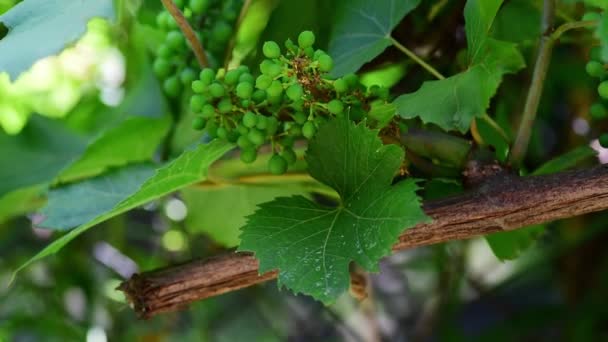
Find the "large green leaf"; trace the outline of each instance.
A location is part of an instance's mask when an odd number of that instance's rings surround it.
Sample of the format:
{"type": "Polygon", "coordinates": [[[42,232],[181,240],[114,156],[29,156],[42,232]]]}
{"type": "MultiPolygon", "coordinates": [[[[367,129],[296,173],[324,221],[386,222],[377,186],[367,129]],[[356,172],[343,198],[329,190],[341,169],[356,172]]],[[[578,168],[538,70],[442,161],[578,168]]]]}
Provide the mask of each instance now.
{"type": "Polygon", "coordinates": [[[348,120],[334,120],[320,128],[316,137],[311,141],[306,157],[311,175],[316,179],[337,191],[341,199],[338,207],[329,207],[318,204],[300,196],[282,197],[263,204],[248,220],[243,229],[240,250],[253,251],[259,260],[261,273],[279,268],[279,282],[296,292],[308,294],[328,304],[349,287],[349,265],[352,260],[371,271],[376,271],[378,260],[389,253],[399,234],[405,229],[427,219],[420,206],[420,201],[416,194],[417,186],[415,180],[410,179],[391,185],[393,178],[399,169],[403,158],[403,151],[395,145],[383,145],[375,131],[368,130],[363,123],[357,126],[348,120]]]}
{"type": "Polygon", "coordinates": [[[167,117],[156,119],[141,117],[130,117],[114,127],[108,129],[93,140],[88,146],[84,154],[59,175],[60,181],[65,181],[98,174],[110,167],[122,166],[131,163],[151,160],[160,143],[169,130],[171,120],[167,117]]]}
{"type": "Polygon", "coordinates": [[[334,59],[335,66],[331,73],[335,78],[358,70],[362,65],[376,57],[392,44],[390,33],[402,18],[418,6],[421,0],[343,0],[337,10],[335,23],[329,47],[329,53],[334,59]]]}
{"type": "Polygon", "coordinates": [[[0,17],[0,21],[9,28],[9,32],[0,42],[0,66],[0,71],[6,71],[14,79],[39,59],[59,52],[68,44],[74,41],[84,33],[88,20],[94,17],[112,18],[114,13],[112,0],[80,0],[76,1],[56,0],[24,0],[0,17]]]}
{"type": "Polygon", "coordinates": [[[189,209],[185,224],[187,230],[193,233],[204,232],[216,241],[227,247],[236,247],[239,243],[240,228],[246,223],[246,216],[252,214],[258,205],[276,198],[298,194],[305,195],[308,189],[304,184],[293,183],[275,184],[267,186],[243,185],[224,186],[205,189],[193,187],[185,189],[181,192],[182,198],[189,209]]]}
{"type": "Polygon", "coordinates": [[[154,174],[154,167],[150,165],[133,165],[128,167],[122,168],[100,176],[54,189],[49,192],[47,205],[40,212],[46,217],[39,225],[40,227],[58,230],[67,230],[90,221],[98,216],[111,210],[122,201],[138,190],[144,182],[154,174]]]}
{"type": "Polygon", "coordinates": [[[17,269],[16,273],[34,262],[55,253],[76,237],[90,228],[102,222],[136,207],[192,184],[206,179],[209,166],[231,149],[233,145],[218,141],[214,141],[208,144],[200,145],[194,149],[186,152],[168,164],[158,169],[154,175],[150,178],[134,193],[110,210],[69,232],[53,242],[17,269]]]}
{"type": "Polygon", "coordinates": [[[467,35],[468,52],[471,60],[475,60],[477,55],[480,51],[485,41],[488,37],[488,34],[498,10],[504,0],[468,0],[464,10],[466,37],[467,35]]]}
{"type": "Polygon", "coordinates": [[[0,180],[0,197],[19,188],[50,182],[63,169],[81,155],[86,146],[86,139],[75,134],[64,127],[61,122],[34,115],[25,128],[19,135],[13,136],[0,132],[0,180]]]}

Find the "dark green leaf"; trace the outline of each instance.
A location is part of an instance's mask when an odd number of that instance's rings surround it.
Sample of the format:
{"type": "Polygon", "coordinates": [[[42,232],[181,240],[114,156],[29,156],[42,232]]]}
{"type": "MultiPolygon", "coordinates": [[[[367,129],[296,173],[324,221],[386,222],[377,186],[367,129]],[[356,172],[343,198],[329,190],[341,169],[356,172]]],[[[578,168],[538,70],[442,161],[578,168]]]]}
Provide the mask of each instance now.
{"type": "Polygon", "coordinates": [[[534,244],[545,229],[545,225],[535,225],[515,230],[496,233],[486,236],[486,240],[497,258],[501,260],[509,260],[517,258],[520,254],[534,244]]]}
{"type": "Polygon", "coordinates": [[[403,158],[403,151],[395,145],[383,145],[377,135],[377,131],[371,131],[362,124],[357,126],[347,120],[334,120],[320,128],[315,138],[310,143],[307,158],[310,173],[314,178],[331,187],[339,193],[341,200],[338,207],[333,208],[320,205],[301,196],[283,197],[264,204],[250,217],[243,229],[240,250],[253,251],[260,262],[260,273],[279,268],[279,283],[297,292],[308,294],[326,303],[331,302],[349,287],[349,265],[352,260],[371,271],[376,271],[378,260],[389,253],[398,236],[403,230],[428,219],[420,207],[420,201],[416,194],[418,187],[415,180],[409,179],[391,186],[393,178],[399,169],[403,158]]]}
{"type": "Polygon", "coordinates": [[[6,71],[14,79],[39,59],[59,52],[68,44],[80,37],[85,31],[88,20],[94,17],[112,18],[114,13],[112,0],[80,0],[76,1],[56,0],[24,0],[0,17],[0,22],[4,23],[9,29],[9,33],[0,41],[0,51],[12,51],[0,54],[0,71],[6,71]]]}

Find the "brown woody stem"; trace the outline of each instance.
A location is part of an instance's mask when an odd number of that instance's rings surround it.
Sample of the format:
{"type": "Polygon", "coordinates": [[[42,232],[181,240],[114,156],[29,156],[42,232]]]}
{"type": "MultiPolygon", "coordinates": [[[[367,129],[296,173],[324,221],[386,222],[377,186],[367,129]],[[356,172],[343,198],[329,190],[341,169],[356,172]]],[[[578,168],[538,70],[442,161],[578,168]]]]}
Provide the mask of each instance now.
{"type": "MultiPolygon", "coordinates": [[[[588,169],[564,172],[550,175],[522,177],[507,176],[489,181],[473,191],[447,199],[425,202],[423,206],[425,211],[434,221],[420,224],[405,231],[392,248],[396,251],[455,240],[466,239],[501,231],[514,230],[526,226],[608,209],[608,164],[588,169]]],[[[198,260],[179,265],[135,275],[120,286],[140,317],[148,318],[160,313],[178,310],[193,302],[257,284],[276,278],[278,273],[274,271],[259,275],[257,258],[248,253],[233,253],[205,260],[198,260]]]]}
{"type": "Polygon", "coordinates": [[[173,1],[174,0],[161,0],[161,1],[167,10],[176,21],[180,29],[188,41],[201,68],[206,68],[208,65],[208,60],[205,52],[201,43],[196,36],[195,32],[186,19],[183,14],[173,1]]]}

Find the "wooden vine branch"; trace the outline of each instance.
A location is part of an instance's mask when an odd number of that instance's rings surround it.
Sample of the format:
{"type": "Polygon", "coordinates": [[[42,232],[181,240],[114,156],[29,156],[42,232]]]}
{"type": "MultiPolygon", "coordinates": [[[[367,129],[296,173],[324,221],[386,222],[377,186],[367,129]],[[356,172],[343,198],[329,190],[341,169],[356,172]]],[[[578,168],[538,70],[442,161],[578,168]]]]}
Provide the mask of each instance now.
{"type": "Polygon", "coordinates": [[[164,6],[174,19],[177,23],[180,29],[186,38],[190,45],[201,68],[204,68],[208,66],[208,60],[205,52],[201,43],[197,37],[195,32],[182,13],[172,0],[161,0],[164,6]]]}
{"type": "MultiPolygon", "coordinates": [[[[433,218],[432,222],[418,225],[405,231],[393,247],[395,251],[454,240],[466,239],[501,231],[512,230],[531,225],[608,209],[608,164],[587,169],[541,176],[519,177],[508,175],[498,176],[482,184],[473,191],[447,199],[425,202],[424,211],[433,218]]],[[[135,275],[118,288],[123,291],[140,317],[148,318],[157,314],[177,310],[192,302],[254,285],[276,278],[278,273],[273,271],[258,276],[258,261],[249,253],[232,253],[210,259],[193,261],[180,265],[135,275]]]]}

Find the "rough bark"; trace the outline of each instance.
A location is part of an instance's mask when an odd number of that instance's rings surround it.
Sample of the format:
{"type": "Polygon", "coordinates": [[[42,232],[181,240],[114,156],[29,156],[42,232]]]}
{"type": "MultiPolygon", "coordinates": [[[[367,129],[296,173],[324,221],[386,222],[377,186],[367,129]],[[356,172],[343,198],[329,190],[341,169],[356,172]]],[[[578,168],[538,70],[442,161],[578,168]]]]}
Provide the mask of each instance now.
{"type": "MultiPolygon", "coordinates": [[[[433,219],[431,223],[420,224],[405,231],[393,248],[395,252],[411,248],[454,240],[466,239],[501,231],[512,230],[531,225],[608,209],[608,164],[584,170],[564,172],[551,175],[526,177],[500,176],[483,184],[473,191],[447,199],[425,202],[424,211],[433,219]]],[[[148,318],[156,314],[177,310],[192,302],[257,284],[276,278],[278,272],[269,272],[258,276],[258,263],[254,256],[248,253],[232,253],[226,255],[205,260],[198,260],[179,265],[135,275],[120,286],[140,317],[148,318]]]]}

